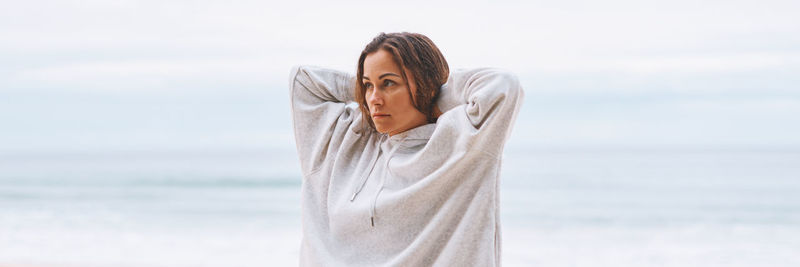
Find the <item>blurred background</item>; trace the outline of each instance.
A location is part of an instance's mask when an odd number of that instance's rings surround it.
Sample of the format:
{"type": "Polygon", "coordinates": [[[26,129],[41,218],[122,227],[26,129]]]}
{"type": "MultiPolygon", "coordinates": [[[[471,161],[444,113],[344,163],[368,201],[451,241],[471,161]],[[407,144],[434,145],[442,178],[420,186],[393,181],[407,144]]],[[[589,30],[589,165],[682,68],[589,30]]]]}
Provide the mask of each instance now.
{"type": "Polygon", "coordinates": [[[453,69],[488,66],[509,69],[519,76],[527,96],[505,151],[502,178],[503,263],[507,266],[799,266],[800,240],[800,26],[798,1],[481,1],[435,2],[320,1],[316,2],[218,1],[35,0],[4,3],[0,13],[0,266],[297,266],[300,235],[300,177],[289,112],[288,77],[292,65],[310,64],[353,72],[362,47],[380,32],[410,31],[426,34],[440,47],[453,69]]]}

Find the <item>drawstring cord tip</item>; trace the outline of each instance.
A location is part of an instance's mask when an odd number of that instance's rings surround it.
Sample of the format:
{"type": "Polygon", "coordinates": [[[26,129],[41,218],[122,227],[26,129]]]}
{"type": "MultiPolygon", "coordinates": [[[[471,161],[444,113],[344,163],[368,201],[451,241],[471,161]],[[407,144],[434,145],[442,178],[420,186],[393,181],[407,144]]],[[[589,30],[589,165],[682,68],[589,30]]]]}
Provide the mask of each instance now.
{"type": "Polygon", "coordinates": [[[371,226],[374,227],[374,217],[370,217],[371,226]]]}

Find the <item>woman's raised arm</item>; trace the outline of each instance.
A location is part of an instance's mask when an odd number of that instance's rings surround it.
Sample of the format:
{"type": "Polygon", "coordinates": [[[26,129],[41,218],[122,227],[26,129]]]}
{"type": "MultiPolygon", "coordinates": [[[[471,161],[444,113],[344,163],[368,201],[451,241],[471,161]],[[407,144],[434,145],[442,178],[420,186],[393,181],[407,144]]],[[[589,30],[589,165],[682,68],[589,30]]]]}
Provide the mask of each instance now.
{"type": "Polygon", "coordinates": [[[291,109],[297,149],[303,174],[306,176],[316,171],[329,153],[338,148],[348,128],[358,114],[358,109],[348,108],[346,103],[354,101],[354,92],[355,80],[354,76],[347,73],[334,70],[310,66],[297,66],[292,68],[290,78],[291,109]]]}
{"type": "Polygon", "coordinates": [[[460,137],[457,142],[466,142],[463,144],[473,149],[479,149],[497,156],[501,153],[506,140],[511,131],[513,125],[524,97],[524,92],[516,76],[509,72],[498,69],[483,68],[479,69],[459,70],[451,73],[447,83],[442,87],[437,105],[443,113],[439,122],[453,125],[446,125],[460,137]]]}

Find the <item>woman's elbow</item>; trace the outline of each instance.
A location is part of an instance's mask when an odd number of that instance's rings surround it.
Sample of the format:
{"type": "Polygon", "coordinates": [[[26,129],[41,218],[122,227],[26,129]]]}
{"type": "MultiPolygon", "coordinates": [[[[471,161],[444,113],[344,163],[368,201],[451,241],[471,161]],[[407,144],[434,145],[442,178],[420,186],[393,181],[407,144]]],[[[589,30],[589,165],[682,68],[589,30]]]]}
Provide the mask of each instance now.
{"type": "Polygon", "coordinates": [[[520,81],[517,75],[510,71],[503,69],[495,68],[490,70],[487,76],[496,83],[496,88],[502,91],[502,93],[507,99],[520,100],[524,97],[524,92],[521,85],[520,81]]]}

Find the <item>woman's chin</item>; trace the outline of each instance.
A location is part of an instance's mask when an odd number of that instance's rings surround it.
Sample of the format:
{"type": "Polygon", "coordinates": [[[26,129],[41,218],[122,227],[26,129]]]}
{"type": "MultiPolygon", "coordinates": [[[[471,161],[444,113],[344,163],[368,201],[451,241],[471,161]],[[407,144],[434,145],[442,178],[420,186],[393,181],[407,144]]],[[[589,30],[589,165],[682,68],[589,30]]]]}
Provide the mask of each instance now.
{"type": "Polygon", "coordinates": [[[376,127],[376,129],[379,133],[383,134],[387,134],[389,131],[388,129],[380,128],[376,127]]]}
{"type": "Polygon", "coordinates": [[[377,131],[384,134],[388,132],[391,129],[384,123],[378,123],[373,120],[372,122],[376,131],[377,131]]]}
{"type": "Polygon", "coordinates": [[[375,128],[378,132],[382,134],[386,134],[390,133],[391,129],[389,127],[385,127],[379,124],[377,124],[376,123],[375,128]]]}

